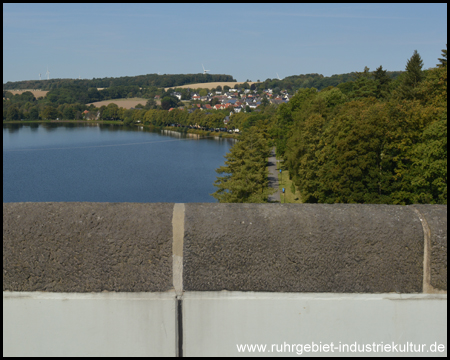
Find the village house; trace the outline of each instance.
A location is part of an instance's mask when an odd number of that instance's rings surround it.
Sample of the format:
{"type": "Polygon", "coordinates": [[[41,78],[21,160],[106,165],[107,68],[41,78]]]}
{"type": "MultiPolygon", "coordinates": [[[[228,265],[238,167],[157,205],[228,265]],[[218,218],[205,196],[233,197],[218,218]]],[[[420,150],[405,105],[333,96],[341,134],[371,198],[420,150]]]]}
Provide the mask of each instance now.
{"type": "Polygon", "coordinates": [[[178,92],[175,92],[171,93],[171,95],[177,97],[180,101],[182,96],[181,93],[178,92]]]}
{"type": "Polygon", "coordinates": [[[268,101],[272,104],[278,105],[282,103],[283,103],[285,102],[281,99],[271,99],[268,101]]]}

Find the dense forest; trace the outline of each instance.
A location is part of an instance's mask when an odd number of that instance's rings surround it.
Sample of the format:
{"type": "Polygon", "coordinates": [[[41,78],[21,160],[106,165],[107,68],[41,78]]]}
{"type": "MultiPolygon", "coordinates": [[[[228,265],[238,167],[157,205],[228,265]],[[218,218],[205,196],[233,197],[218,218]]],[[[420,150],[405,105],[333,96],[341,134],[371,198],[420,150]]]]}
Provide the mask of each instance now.
{"type": "MultiPolygon", "coordinates": [[[[358,76],[356,72],[337,75],[334,75],[327,77],[320,74],[310,74],[289,76],[283,79],[268,79],[257,86],[265,89],[269,88],[274,89],[286,89],[289,91],[293,91],[304,88],[316,88],[317,90],[321,90],[330,86],[336,87],[340,84],[351,82],[355,80],[358,76]]],[[[386,76],[393,80],[397,78],[403,71],[386,71],[386,76]]]]}
{"type": "MultiPolygon", "coordinates": [[[[64,88],[71,89],[105,88],[120,87],[151,88],[162,88],[175,87],[189,84],[217,82],[237,82],[231,75],[194,74],[166,75],[149,74],[139,76],[129,77],[89,79],[64,79],[32,80],[13,82],[8,82],[3,85],[3,90],[14,90],[33,89],[48,90],[64,88]]],[[[261,82],[258,80],[258,88],[265,89],[272,88],[286,89],[289,91],[293,91],[303,88],[309,88],[313,87],[319,90],[331,86],[337,86],[342,83],[353,81],[356,77],[358,73],[352,72],[328,77],[318,74],[305,74],[289,76],[283,79],[267,79],[261,82]]],[[[385,73],[392,79],[395,79],[403,72],[399,71],[389,71],[385,73]]]]}
{"type": "Polygon", "coordinates": [[[154,87],[161,88],[180,86],[188,84],[216,82],[235,82],[236,80],[230,75],[199,74],[185,74],[163,75],[153,74],[112,78],[95,78],[91,80],[85,79],[60,79],[38,80],[32,80],[3,83],[3,90],[11,90],[32,89],[49,90],[63,88],[103,88],[123,86],[148,87],[154,87]]]}
{"type": "MultiPolygon", "coordinates": [[[[284,159],[284,166],[301,193],[303,202],[314,203],[356,203],[407,204],[420,203],[447,204],[447,50],[443,49],[436,68],[422,70],[423,62],[416,50],[408,61],[404,72],[394,80],[381,66],[372,72],[367,68],[356,74],[355,80],[326,88],[320,91],[315,88],[300,89],[288,103],[280,105],[272,115],[263,110],[259,115],[239,114],[232,116],[233,122],[241,121],[240,127],[244,132],[253,132],[255,126],[271,145],[276,144],[278,156],[284,159]]],[[[255,164],[255,158],[246,151],[232,150],[224,166],[217,171],[228,175],[218,178],[216,197],[222,202],[241,202],[242,197],[232,195],[246,189],[256,189],[252,194],[247,194],[244,201],[260,202],[260,179],[256,176],[262,169],[262,164],[253,171],[255,178],[242,176],[245,172],[249,162],[255,164]]],[[[244,149],[251,145],[245,136],[238,148],[244,149]]],[[[267,146],[259,152],[267,157],[269,153],[267,146]]]]}

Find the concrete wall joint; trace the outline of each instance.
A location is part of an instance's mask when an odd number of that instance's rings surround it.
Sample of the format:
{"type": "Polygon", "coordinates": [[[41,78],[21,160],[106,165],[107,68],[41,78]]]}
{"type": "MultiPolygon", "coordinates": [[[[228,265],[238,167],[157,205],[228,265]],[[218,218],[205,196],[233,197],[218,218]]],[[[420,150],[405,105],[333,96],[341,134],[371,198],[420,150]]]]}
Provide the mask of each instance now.
{"type": "Polygon", "coordinates": [[[423,293],[428,294],[447,294],[446,290],[437,289],[431,285],[431,231],[428,223],[425,217],[418,208],[413,205],[412,204],[412,208],[418,216],[421,222],[423,230],[424,242],[424,248],[423,271],[423,293]]]}
{"type": "Polygon", "coordinates": [[[182,296],[183,290],[183,252],[184,232],[185,210],[185,205],[181,203],[174,204],[173,213],[172,223],[173,229],[173,248],[172,246],[173,253],[172,257],[173,261],[173,284],[177,297],[182,296]]]}

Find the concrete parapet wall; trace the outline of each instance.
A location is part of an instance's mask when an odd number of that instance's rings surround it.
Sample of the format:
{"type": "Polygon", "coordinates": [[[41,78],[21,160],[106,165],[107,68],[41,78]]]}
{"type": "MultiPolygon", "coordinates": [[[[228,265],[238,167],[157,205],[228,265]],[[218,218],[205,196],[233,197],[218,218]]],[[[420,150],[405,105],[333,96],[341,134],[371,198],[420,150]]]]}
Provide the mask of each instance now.
{"type": "Polygon", "coordinates": [[[262,204],[186,204],[186,230],[184,242],[184,289],[188,291],[216,291],[220,290],[243,291],[371,293],[386,292],[413,293],[422,291],[423,243],[422,226],[414,211],[408,207],[379,205],[353,205],[291,204],[275,207],[262,204]]]}
{"type": "Polygon", "coordinates": [[[3,291],[89,292],[113,291],[120,292],[162,292],[175,288],[178,295],[184,291],[222,291],[361,293],[424,293],[425,283],[437,291],[447,290],[447,231],[446,226],[447,206],[439,205],[414,206],[321,204],[232,204],[50,203],[3,203],[3,291]],[[429,253],[424,230],[429,227],[429,253]]]}
{"type": "Polygon", "coordinates": [[[18,291],[79,292],[124,291],[132,292],[165,291],[172,288],[172,214],[173,204],[105,203],[3,203],[3,290],[18,291]]]}
{"type": "Polygon", "coordinates": [[[366,355],[341,346],[376,346],[378,356],[412,355],[447,355],[447,206],[437,205],[391,206],[386,205],[260,204],[26,203],[3,203],[3,356],[10,356],[297,356],[305,354],[323,356],[366,355]],[[335,351],[309,353],[306,346],[328,343],[335,351]],[[245,351],[241,346],[264,345],[267,351],[245,351]],[[411,351],[393,351],[397,346],[411,351]]]}

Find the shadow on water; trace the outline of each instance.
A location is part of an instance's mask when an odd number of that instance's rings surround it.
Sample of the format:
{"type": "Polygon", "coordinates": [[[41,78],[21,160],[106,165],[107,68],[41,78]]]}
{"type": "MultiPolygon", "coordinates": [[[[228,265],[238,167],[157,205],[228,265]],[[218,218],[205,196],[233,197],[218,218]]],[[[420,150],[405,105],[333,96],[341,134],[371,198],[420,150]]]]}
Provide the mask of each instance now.
{"type": "Polygon", "coordinates": [[[77,128],[96,127],[102,132],[116,132],[120,131],[127,132],[140,132],[153,133],[165,136],[169,136],[174,138],[181,139],[204,140],[234,143],[236,140],[232,138],[223,138],[219,136],[207,136],[196,134],[162,129],[143,126],[109,124],[89,123],[77,123],[65,122],[61,123],[55,122],[47,123],[28,122],[24,123],[3,124],[3,129],[8,129],[9,133],[14,133],[24,127],[28,127],[33,131],[37,131],[40,127],[48,132],[52,132],[59,128],[73,129],[77,128]]]}
{"type": "Polygon", "coordinates": [[[196,134],[175,132],[142,126],[126,126],[111,124],[83,123],[24,123],[4,124],[3,144],[3,202],[80,201],[107,202],[217,202],[210,194],[215,191],[214,182],[217,176],[216,169],[223,165],[223,157],[232,145],[233,139],[220,138],[214,134],[209,138],[196,134]],[[36,133],[31,133],[30,128],[39,129],[36,133]]]}
{"type": "MultiPolygon", "coordinates": [[[[42,123],[42,128],[46,129],[48,131],[55,131],[59,126],[60,128],[60,124],[54,123],[42,123]]],[[[68,124],[63,124],[66,125],[68,124]]]]}
{"type": "Polygon", "coordinates": [[[8,130],[9,133],[13,133],[18,132],[18,130],[24,126],[23,124],[19,124],[13,123],[15,124],[3,124],[3,128],[8,130]]]}

